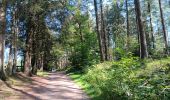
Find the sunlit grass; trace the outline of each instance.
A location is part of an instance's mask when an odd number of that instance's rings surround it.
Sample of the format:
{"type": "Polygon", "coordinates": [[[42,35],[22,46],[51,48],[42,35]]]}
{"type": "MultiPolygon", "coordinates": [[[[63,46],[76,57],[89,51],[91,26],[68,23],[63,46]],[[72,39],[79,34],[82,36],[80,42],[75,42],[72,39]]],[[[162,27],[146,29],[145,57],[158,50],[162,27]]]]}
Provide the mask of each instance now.
{"type": "Polygon", "coordinates": [[[1,92],[0,90],[0,100],[6,100],[3,98],[11,96],[12,95],[14,94],[10,91],[5,91],[1,92]]]}
{"type": "Polygon", "coordinates": [[[153,73],[154,72],[168,67],[169,64],[170,66],[170,57],[166,58],[163,58],[159,60],[150,60],[150,59],[146,61],[146,63],[145,68],[142,69],[137,71],[138,74],[144,75],[148,75],[153,73]]]}
{"type": "Polygon", "coordinates": [[[37,74],[37,76],[43,77],[47,77],[48,76],[48,72],[42,71],[38,71],[37,74]]]}
{"type": "Polygon", "coordinates": [[[104,100],[102,98],[98,98],[99,94],[100,96],[99,91],[95,90],[97,89],[94,89],[92,85],[87,82],[85,78],[85,74],[75,73],[77,72],[73,73],[75,72],[67,74],[74,80],[74,83],[75,81],[77,85],[78,84],[84,91],[92,100],[104,100]]]}

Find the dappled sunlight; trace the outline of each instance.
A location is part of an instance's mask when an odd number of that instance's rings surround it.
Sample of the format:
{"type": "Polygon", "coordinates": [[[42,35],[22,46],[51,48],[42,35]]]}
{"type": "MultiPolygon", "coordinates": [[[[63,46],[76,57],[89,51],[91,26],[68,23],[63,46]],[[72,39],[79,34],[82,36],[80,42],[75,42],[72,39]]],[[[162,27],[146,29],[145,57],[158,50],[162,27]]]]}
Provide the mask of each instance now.
{"type": "MultiPolygon", "coordinates": [[[[71,81],[71,79],[62,72],[57,72],[59,73],[48,73],[48,77],[39,77],[35,76],[31,78],[30,77],[31,82],[26,84],[23,86],[22,84],[18,85],[13,84],[11,85],[5,82],[6,86],[13,90],[10,92],[16,92],[16,94],[14,95],[9,95],[9,97],[5,97],[5,99],[10,99],[14,98],[19,99],[40,100],[44,99],[47,100],[53,100],[56,96],[58,100],[59,99],[63,99],[80,100],[88,100],[88,98],[86,94],[81,90],[81,88],[76,85],[75,84],[75,83],[71,81]]],[[[21,77],[24,77],[20,75],[18,75],[21,77]]],[[[23,80],[17,79],[21,81],[23,80]]],[[[25,78],[27,78],[26,76],[25,78]]]]}
{"type": "Polygon", "coordinates": [[[164,100],[170,100],[170,15],[170,0],[0,0],[0,100],[83,100],[164,100]]]}

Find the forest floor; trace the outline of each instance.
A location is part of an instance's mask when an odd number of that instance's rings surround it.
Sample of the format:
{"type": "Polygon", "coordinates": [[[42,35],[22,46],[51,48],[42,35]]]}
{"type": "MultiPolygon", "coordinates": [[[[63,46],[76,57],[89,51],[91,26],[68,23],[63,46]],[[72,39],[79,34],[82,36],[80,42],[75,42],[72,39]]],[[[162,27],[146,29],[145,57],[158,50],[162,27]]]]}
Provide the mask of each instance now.
{"type": "Polygon", "coordinates": [[[18,76],[9,80],[11,81],[3,82],[1,80],[0,85],[0,100],[89,100],[89,98],[80,87],[75,84],[70,78],[70,77],[65,74],[65,72],[58,72],[54,73],[48,73],[48,75],[44,77],[36,76],[29,78],[20,73],[20,74],[16,75],[18,76]]]}

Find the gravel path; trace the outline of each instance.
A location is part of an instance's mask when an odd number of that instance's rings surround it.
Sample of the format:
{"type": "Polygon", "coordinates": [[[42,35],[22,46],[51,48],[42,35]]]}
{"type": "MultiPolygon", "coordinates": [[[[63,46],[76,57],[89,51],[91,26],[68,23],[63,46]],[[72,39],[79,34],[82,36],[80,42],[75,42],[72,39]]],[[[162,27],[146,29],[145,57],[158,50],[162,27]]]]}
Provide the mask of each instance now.
{"type": "Polygon", "coordinates": [[[46,77],[32,77],[33,81],[31,84],[27,84],[24,86],[14,86],[10,87],[15,93],[16,94],[15,96],[11,96],[7,98],[4,99],[7,100],[89,100],[88,96],[83,92],[81,88],[74,83],[64,72],[59,72],[55,73],[48,73],[50,74],[46,77]]]}

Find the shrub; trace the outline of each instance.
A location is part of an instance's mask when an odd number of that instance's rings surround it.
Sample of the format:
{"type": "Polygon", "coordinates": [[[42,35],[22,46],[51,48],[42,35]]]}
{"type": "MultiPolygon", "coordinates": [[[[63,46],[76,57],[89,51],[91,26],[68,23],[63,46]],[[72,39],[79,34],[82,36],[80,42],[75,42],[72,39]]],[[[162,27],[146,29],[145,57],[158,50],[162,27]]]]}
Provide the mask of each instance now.
{"type": "Polygon", "coordinates": [[[97,91],[98,95],[97,96],[102,99],[109,100],[114,100],[112,99],[119,100],[133,99],[140,100],[163,100],[161,99],[168,100],[169,97],[170,99],[170,91],[168,90],[170,83],[170,73],[167,61],[163,60],[158,63],[159,61],[146,62],[142,62],[146,64],[144,65],[142,64],[139,58],[133,57],[130,53],[129,56],[123,57],[118,61],[111,62],[107,62],[93,66],[93,67],[89,68],[87,73],[85,76],[86,81],[90,84],[91,84],[94,90],[97,91]],[[146,67],[141,67],[141,66],[145,66],[146,67]]]}

